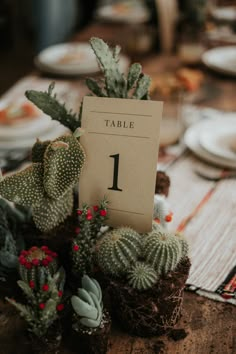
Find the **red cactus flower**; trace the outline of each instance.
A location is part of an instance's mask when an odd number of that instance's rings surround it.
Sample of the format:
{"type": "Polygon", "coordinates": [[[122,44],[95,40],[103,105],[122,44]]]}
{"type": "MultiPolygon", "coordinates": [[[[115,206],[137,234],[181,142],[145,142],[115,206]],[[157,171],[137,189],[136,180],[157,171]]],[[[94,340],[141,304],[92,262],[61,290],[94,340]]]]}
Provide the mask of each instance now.
{"type": "Polygon", "coordinates": [[[46,292],[49,290],[49,285],[48,284],[44,284],[42,287],[42,290],[46,292]]]}
{"type": "Polygon", "coordinates": [[[54,259],[50,256],[48,256],[44,259],[49,263],[51,263],[53,260],[54,259]]]}
{"type": "Polygon", "coordinates": [[[100,210],[100,216],[106,217],[105,216],[107,215],[107,211],[105,209],[101,209],[103,210],[100,210]]]}
{"type": "Polygon", "coordinates": [[[96,213],[99,209],[99,206],[98,205],[94,205],[93,208],[93,209],[96,213]]]}
{"type": "Polygon", "coordinates": [[[35,246],[34,246],[32,247],[31,247],[29,251],[32,252],[37,250],[39,248],[35,246]]]}
{"type": "Polygon", "coordinates": [[[26,265],[24,264],[28,261],[23,257],[25,256],[20,256],[18,259],[20,264],[22,265],[26,265]]]}
{"type": "Polygon", "coordinates": [[[39,306],[39,307],[42,311],[45,307],[45,303],[40,303],[39,306]]]}
{"type": "Polygon", "coordinates": [[[27,256],[29,252],[25,250],[23,250],[20,255],[23,256],[27,256]]]}
{"type": "Polygon", "coordinates": [[[80,228],[78,227],[75,228],[75,232],[77,235],[80,231],[80,228]]]}
{"type": "Polygon", "coordinates": [[[79,209],[78,208],[77,213],[78,215],[82,215],[83,211],[79,209]]]}
{"type": "Polygon", "coordinates": [[[171,222],[172,220],[172,216],[173,215],[169,214],[165,216],[165,221],[167,222],[171,222]]]}
{"type": "Polygon", "coordinates": [[[43,246],[42,245],[41,250],[45,252],[46,251],[48,251],[48,246],[43,246]]]}
{"type": "Polygon", "coordinates": [[[90,214],[88,214],[86,217],[87,220],[90,220],[94,217],[90,214]]]}
{"type": "Polygon", "coordinates": [[[80,247],[76,244],[73,245],[73,249],[76,253],[78,251],[80,247]]]}
{"type": "Polygon", "coordinates": [[[62,297],[63,293],[60,289],[58,292],[58,297],[62,297]]]}
{"type": "Polygon", "coordinates": [[[54,258],[58,257],[58,254],[55,252],[51,252],[51,256],[54,258]]]}
{"type": "Polygon", "coordinates": [[[31,263],[26,261],[24,265],[26,267],[24,268],[31,269],[32,268],[32,264],[31,263]]]}
{"type": "Polygon", "coordinates": [[[64,304],[60,303],[62,304],[58,304],[56,308],[57,308],[57,311],[62,311],[64,308],[64,304]]]}
{"type": "Polygon", "coordinates": [[[35,284],[33,280],[30,280],[29,282],[29,286],[32,290],[33,289],[35,288],[35,284]]]}
{"type": "Polygon", "coordinates": [[[43,259],[41,262],[42,265],[46,267],[47,265],[48,267],[48,263],[47,259],[43,259]]]}
{"type": "Polygon", "coordinates": [[[34,266],[38,266],[40,263],[41,262],[37,259],[33,259],[31,262],[34,266]]]}

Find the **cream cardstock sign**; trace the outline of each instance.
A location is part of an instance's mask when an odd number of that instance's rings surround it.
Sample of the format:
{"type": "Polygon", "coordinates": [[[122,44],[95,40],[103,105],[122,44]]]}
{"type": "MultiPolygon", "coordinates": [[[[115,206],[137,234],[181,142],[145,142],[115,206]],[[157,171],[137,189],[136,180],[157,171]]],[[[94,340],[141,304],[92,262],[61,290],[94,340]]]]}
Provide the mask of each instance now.
{"type": "Polygon", "coordinates": [[[159,135],[162,112],[162,102],[125,99],[91,97],[84,97],[83,105],[82,126],[86,133],[81,137],[81,142],[85,149],[87,157],[79,182],[79,194],[80,206],[84,203],[91,205],[97,204],[105,195],[109,201],[109,223],[113,226],[131,226],[139,232],[149,232],[152,226],[153,204],[157,159],[158,155],[159,135]]]}

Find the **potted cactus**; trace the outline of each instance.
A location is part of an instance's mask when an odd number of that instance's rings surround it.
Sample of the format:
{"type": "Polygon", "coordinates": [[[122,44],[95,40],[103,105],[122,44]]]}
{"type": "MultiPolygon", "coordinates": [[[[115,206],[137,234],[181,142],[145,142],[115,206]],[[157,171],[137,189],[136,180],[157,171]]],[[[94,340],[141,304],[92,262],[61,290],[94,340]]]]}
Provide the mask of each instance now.
{"type": "Polygon", "coordinates": [[[78,352],[93,354],[104,354],[107,352],[108,342],[108,336],[110,331],[111,323],[110,317],[107,311],[103,309],[102,292],[99,283],[94,279],[86,275],[82,276],[82,288],[78,288],[78,295],[73,295],[71,299],[71,303],[74,311],[72,329],[72,345],[74,349],[78,348],[78,352]]]}
{"type": "Polygon", "coordinates": [[[161,335],[174,327],[180,317],[182,305],[184,288],[188,275],[190,264],[188,257],[188,245],[184,237],[169,232],[158,225],[148,234],[142,235],[127,227],[118,228],[108,232],[99,241],[97,247],[97,256],[98,264],[101,269],[109,278],[110,282],[109,293],[111,297],[111,304],[113,312],[123,326],[129,333],[141,336],[161,335]]]}
{"type": "Polygon", "coordinates": [[[26,297],[26,301],[22,304],[11,298],[5,299],[14,306],[25,320],[27,324],[27,331],[30,341],[33,353],[47,354],[56,354],[61,341],[61,331],[58,318],[58,311],[62,311],[64,307],[62,300],[63,289],[65,280],[65,274],[63,268],[58,268],[57,255],[45,246],[40,247],[42,248],[34,247],[27,251],[22,251],[19,260],[19,272],[22,279],[17,282],[26,297]]]}

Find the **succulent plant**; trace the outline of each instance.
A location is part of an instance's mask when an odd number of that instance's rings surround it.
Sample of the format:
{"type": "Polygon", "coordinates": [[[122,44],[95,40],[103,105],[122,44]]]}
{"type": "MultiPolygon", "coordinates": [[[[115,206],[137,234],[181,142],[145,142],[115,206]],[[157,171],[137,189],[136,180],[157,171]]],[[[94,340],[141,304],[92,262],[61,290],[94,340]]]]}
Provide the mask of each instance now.
{"type": "Polygon", "coordinates": [[[58,271],[52,278],[49,274],[47,284],[45,284],[44,288],[40,290],[31,287],[27,282],[20,280],[17,282],[20,288],[21,288],[27,299],[27,303],[26,305],[18,303],[13,299],[5,298],[10,303],[19,311],[21,316],[26,320],[28,327],[28,331],[40,338],[44,336],[49,328],[52,324],[58,317],[58,311],[63,310],[64,306],[61,302],[62,291],[58,289],[58,285],[60,274],[58,271]]]}
{"type": "Polygon", "coordinates": [[[80,126],[80,116],[71,112],[66,109],[65,104],[61,104],[58,100],[56,94],[53,95],[53,91],[55,84],[51,83],[47,91],[45,92],[33,90],[27,90],[25,93],[26,97],[32,102],[40,109],[46,114],[50,116],[53,120],[57,120],[62,124],[67,127],[73,132],[80,126]]]}
{"type": "Polygon", "coordinates": [[[0,199],[0,275],[3,279],[10,270],[16,269],[18,264],[18,252],[24,247],[24,243],[21,234],[21,226],[24,221],[26,221],[27,217],[13,206],[11,206],[8,202],[1,198],[0,199]]]}
{"type": "Polygon", "coordinates": [[[19,272],[21,279],[33,289],[38,291],[43,288],[46,283],[47,285],[48,278],[54,276],[56,272],[59,272],[60,276],[59,280],[61,284],[58,284],[59,290],[63,287],[65,279],[65,274],[63,268],[59,268],[57,254],[49,249],[46,245],[39,248],[35,246],[27,250],[22,251],[19,257],[19,272]]]}
{"type": "Polygon", "coordinates": [[[73,328],[76,330],[80,324],[86,327],[92,328],[96,328],[100,326],[102,319],[103,311],[102,292],[99,283],[94,279],[86,275],[82,276],[82,288],[78,288],[78,296],[71,296],[71,302],[74,312],[75,310],[76,317],[79,321],[74,323],[73,328]]]}
{"type": "Polygon", "coordinates": [[[73,209],[73,189],[79,178],[85,159],[85,153],[75,134],[62,136],[51,142],[42,143],[38,140],[33,148],[33,154],[34,160],[40,162],[33,162],[30,166],[23,170],[5,178],[0,183],[0,192],[3,197],[18,204],[32,208],[32,213],[35,224],[42,231],[48,231],[65,220],[67,216],[71,214],[73,209]]]}
{"type": "Polygon", "coordinates": [[[187,241],[182,233],[177,232],[176,234],[175,232],[175,236],[177,237],[181,244],[182,252],[182,258],[188,257],[189,251],[189,245],[187,241]]]}
{"type": "Polygon", "coordinates": [[[94,37],[90,39],[90,44],[96,56],[98,63],[104,75],[104,81],[101,86],[94,80],[89,78],[86,81],[87,86],[94,95],[101,97],[130,98],[137,99],[149,99],[149,95],[148,92],[150,84],[150,77],[143,74],[141,65],[137,63],[132,64],[129,70],[127,78],[125,78],[124,74],[120,72],[119,63],[119,55],[120,49],[117,45],[113,51],[102,39],[94,37]]]}
{"type": "Polygon", "coordinates": [[[135,231],[128,227],[121,227],[106,233],[101,239],[98,243],[97,257],[99,266],[105,273],[110,275],[119,276],[125,273],[130,266],[136,262],[142,251],[142,236],[135,231]]]}
{"type": "Polygon", "coordinates": [[[138,291],[146,290],[150,288],[155,285],[158,279],[158,277],[157,273],[154,268],[150,265],[146,263],[142,262],[136,262],[131,268],[128,272],[127,275],[129,285],[135,289],[140,290],[138,291]]]}
{"type": "Polygon", "coordinates": [[[71,256],[72,260],[72,270],[75,275],[79,275],[90,272],[94,264],[94,258],[95,244],[99,235],[100,230],[107,218],[107,210],[108,202],[105,197],[98,204],[93,206],[93,208],[89,208],[85,203],[81,209],[77,210],[79,222],[79,227],[76,228],[76,236],[73,241],[72,244],[71,256]]]}
{"type": "Polygon", "coordinates": [[[158,274],[165,274],[175,269],[182,257],[182,246],[180,240],[173,234],[163,231],[159,232],[153,231],[145,238],[144,243],[144,256],[146,261],[154,267],[158,274]]]}

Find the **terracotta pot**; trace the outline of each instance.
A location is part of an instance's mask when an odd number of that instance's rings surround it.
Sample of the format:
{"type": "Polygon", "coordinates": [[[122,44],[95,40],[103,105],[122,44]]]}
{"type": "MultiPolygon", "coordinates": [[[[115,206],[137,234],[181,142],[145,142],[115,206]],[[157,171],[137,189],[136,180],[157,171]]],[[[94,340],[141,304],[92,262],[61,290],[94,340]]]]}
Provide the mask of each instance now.
{"type": "Polygon", "coordinates": [[[98,328],[87,328],[83,326],[79,327],[78,326],[78,330],[72,329],[70,340],[70,349],[74,352],[80,354],[106,354],[108,349],[109,335],[110,330],[111,326],[111,321],[110,317],[107,312],[104,312],[103,318],[101,324],[98,328]]]}
{"type": "Polygon", "coordinates": [[[128,286],[126,281],[111,280],[109,290],[111,302],[112,312],[126,331],[131,334],[143,337],[161,335],[169,331],[174,327],[181,315],[184,288],[188,275],[190,267],[190,263],[189,258],[179,264],[177,269],[160,278],[154,287],[145,291],[138,291],[128,286]]]}

